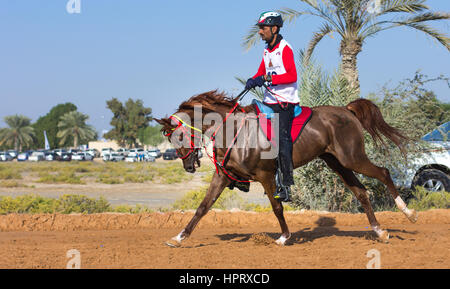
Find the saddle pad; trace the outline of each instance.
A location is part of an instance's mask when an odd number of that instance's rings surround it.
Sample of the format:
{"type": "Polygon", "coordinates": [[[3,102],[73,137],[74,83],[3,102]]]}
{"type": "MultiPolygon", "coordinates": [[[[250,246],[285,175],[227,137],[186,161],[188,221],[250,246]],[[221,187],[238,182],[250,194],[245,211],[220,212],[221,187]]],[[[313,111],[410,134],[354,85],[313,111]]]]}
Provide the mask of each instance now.
{"type": "MultiPolygon", "coordinates": [[[[304,128],[312,116],[312,112],[311,108],[302,106],[303,107],[295,106],[300,108],[301,112],[300,114],[295,116],[292,123],[291,134],[293,144],[299,137],[304,128]]],[[[260,127],[263,132],[268,140],[272,142],[272,128],[270,119],[267,118],[265,114],[261,112],[258,106],[254,103],[255,110],[259,118],[260,127]]]]}
{"type": "MultiPolygon", "coordinates": [[[[261,114],[262,113],[266,115],[264,116],[268,119],[271,119],[273,115],[274,112],[272,108],[269,106],[258,100],[254,99],[253,98],[252,104],[256,107],[257,107],[261,114]]],[[[297,104],[294,108],[294,117],[295,117],[299,116],[302,112],[302,107],[298,105],[297,104]]]]}

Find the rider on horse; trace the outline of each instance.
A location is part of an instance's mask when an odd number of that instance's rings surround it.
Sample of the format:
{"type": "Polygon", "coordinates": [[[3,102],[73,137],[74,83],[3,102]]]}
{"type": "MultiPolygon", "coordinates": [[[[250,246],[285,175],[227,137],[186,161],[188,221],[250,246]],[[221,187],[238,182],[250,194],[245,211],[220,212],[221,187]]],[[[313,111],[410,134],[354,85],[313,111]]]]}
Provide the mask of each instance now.
{"type": "Polygon", "coordinates": [[[258,23],[260,36],[267,44],[264,50],[263,58],[257,73],[251,78],[247,80],[246,89],[251,89],[256,87],[260,87],[267,83],[267,89],[264,95],[264,103],[272,108],[274,112],[279,114],[279,152],[277,161],[278,165],[277,176],[277,188],[274,197],[282,201],[290,201],[290,186],[294,184],[293,175],[292,149],[293,145],[291,135],[291,127],[294,116],[294,108],[299,102],[297,87],[297,74],[292,47],[283,39],[279,32],[283,24],[282,16],[276,12],[265,12],[260,15],[258,23]]]}

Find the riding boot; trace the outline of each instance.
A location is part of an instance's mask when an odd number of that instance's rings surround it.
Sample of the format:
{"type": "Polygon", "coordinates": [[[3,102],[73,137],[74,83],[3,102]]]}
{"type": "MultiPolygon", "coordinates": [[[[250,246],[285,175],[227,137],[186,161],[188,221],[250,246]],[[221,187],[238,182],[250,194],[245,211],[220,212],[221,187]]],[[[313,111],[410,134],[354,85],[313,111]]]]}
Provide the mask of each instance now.
{"type": "MultiPolygon", "coordinates": [[[[276,190],[274,194],[274,198],[280,201],[285,202],[290,202],[291,200],[290,196],[291,194],[290,185],[284,185],[283,182],[283,174],[281,171],[280,166],[278,166],[275,177],[276,185],[276,190]]],[[[278,158],[277,161],[279,163],[278,158]]]]}

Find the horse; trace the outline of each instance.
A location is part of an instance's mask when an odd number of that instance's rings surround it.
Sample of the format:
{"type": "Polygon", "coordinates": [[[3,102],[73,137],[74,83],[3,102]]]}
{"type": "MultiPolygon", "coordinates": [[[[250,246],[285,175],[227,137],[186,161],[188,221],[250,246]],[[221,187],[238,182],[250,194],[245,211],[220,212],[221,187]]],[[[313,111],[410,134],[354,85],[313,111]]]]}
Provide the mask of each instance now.
{"type": "MultiPolygon", "coordinates": [[[[217,128],[212,136],[214,156],[216,170],[205,196],[191,220],[179,234],[165,243],[170,246],[179,247],[185,239],[189,237],[200,220],[206,214],[225,188],[254,181],[261,183],[269,200],[281,228],[281,236],[274,242],[282,247],[291,236],[283,212],[283,203],[273,197],[276,187],[275,175],[277,167],[276,159],[260,157],[273,146],[264,135],[258,134],[258,142],[249,142],[248,138],[259,131],[259,123],[254,121],[255,109],[253,105],[241,106],[237,97],[231,97],[215,90],[196,95],[181,103],[177,111],[170,117],[155,120],[162,126],[161,130],[170,141],[186,139],[188,144],[175,149],[183,162],[184,169],[192,174],[200,164],[197,152],[200,148],[198,142],[206,132],[211,133],[212,128],[217,128]],[[202,120],[210,113],[225,119],[235,115],[242,127],[248,128],[249,133],[244,138],[243,144],[239,147],[231,147],[233,143],[226,143],[226,135],[234,134],[233,142],[239,132],[237,127],[227,129],[228,121],[217,121],[223,129],[219,131],[216,124],[212,126],[212,121],[195,125],[195,110],[200,107],[202,120]],[[171,137],[174,132],[179,132],[178,138],[171,137]],[[182,122],[182,116],[187,120],[182,122]]],[[[354,172],[377,179],[385,185],[400,211],[414,224],[419,216],[416,211],[408,208],[395,188],[388,169],[374,165],[368,158],[365,152],[363,129],[368,132],[377,145],[380,143],[385,145],[381,135],[392,141],[404,154],[405,143],[410,139],[398,130],[386,123],[378,107],[370,100],[359,98],[343,106],[320,106],[311,108],[312,112],[311,118],[293,145],[293,161],[294,169],[300,167],[317,158],[321,159],[338,175],[345,185],[356,197],[362,206],[372,229],[382,242],[389,242],[389,233],[381,228],[376,218],[368,196],[368,191],[355,175],[354,172]]]]}

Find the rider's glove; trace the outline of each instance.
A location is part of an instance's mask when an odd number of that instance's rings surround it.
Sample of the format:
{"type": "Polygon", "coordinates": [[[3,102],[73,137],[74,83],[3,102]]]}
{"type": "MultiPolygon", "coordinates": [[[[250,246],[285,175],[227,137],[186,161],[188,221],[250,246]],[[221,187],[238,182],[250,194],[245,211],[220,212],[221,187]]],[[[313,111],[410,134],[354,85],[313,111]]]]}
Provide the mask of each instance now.
{"type": "Polygon", "coordinates": [[[249,90],[256,87],[255,80],[256,79],[250,78],[249,78],[246,83],[245,89],[248,90],[249,90]]]}
{"type": "Polygon", "coordinates": [[[255,79],[254,78],[255,86],[262,87],[264,84],[266,80],[265,79],[263,74],[262,76],[260,76],[255,79]]]}

